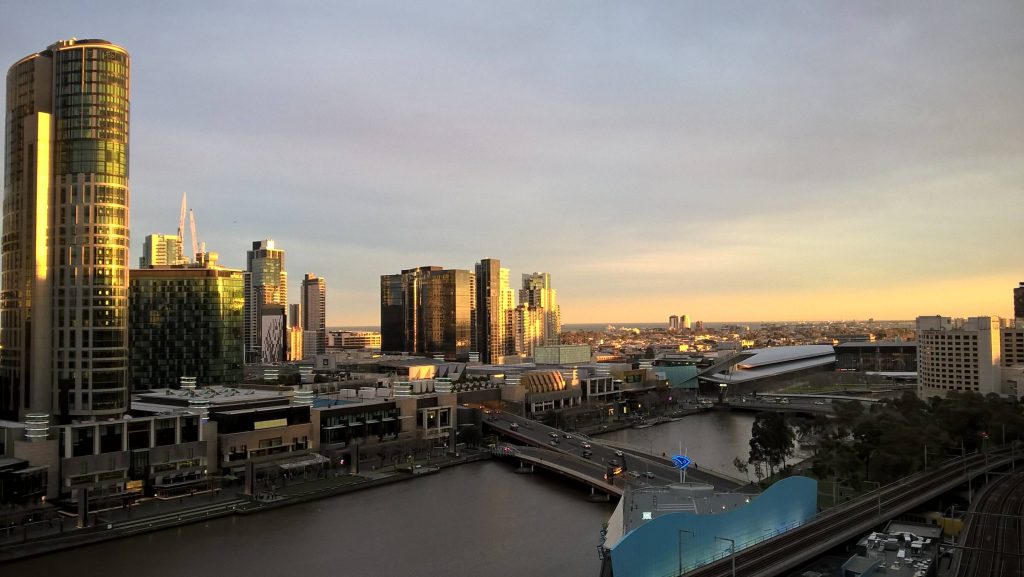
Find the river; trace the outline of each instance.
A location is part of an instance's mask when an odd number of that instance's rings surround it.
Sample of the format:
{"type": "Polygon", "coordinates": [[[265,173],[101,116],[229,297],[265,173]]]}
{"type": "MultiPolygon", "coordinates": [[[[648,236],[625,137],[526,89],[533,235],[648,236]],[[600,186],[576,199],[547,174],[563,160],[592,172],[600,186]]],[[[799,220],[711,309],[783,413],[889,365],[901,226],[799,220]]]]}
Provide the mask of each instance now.
{"type": "MultiPolygon", "coordinates": [[[[42,556],[0,566],[2,576],[90,577],[130,575],[162,577],[296,575],[449,577],[596,576],[601,565],[596,552],[600,529],[615,505],[586,500],[587,489],[544,475],[517,475],[509,463],[490,461],[452,468],[420,479],[248,516],[234,516],[42,556]]],[[[606,434],[607,438],[673,454],[681,441],[697,464],[741,477],[732,465],[733,457],[747,455],[752,414],[705,413],[645,429],[630,429],[606,434]]]]}

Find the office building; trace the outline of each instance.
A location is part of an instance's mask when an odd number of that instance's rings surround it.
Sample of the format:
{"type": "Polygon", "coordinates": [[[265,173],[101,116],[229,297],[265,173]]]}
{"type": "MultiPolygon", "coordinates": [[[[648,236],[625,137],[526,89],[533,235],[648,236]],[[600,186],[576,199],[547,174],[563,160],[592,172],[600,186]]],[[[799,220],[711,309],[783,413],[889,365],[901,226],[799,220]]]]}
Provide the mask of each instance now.
{"type": "Polygon", "coordinates": [[[152,234],[145,237],[143,245],[143,254],[139,260],[139,268],[145,269],[149,267],[187,264],[189,260],[185,257],[183,251],[182,238],[176,235],[152,234]]]}
{"type": "Polygon", "coordinates": [[[307,272],[302,281],[301,297],[302,301],[301,305],[302,317],[301,327],[306,330],[315,332],[315,354],[324,354],[326,349],[327,334],[326,329],[326,284],[324,279],[307,272]]]}
{"type": "Polygon", "coordinates": [[[128,400],[128,312],[129,190],[128,159],[130,60],[126,50],[102,39],[62,40],[13,64],[7,73],[2,262],[0,281],[0,415],[20,419],[28,413],[47,413],[62,421],[116,417],[126,411],[128,400]]]}
{"type": "Polygon", "coordinates": [[[1014,310],[1014,315],[1015,319],[1024,319],[1024,282],[1020,282],[1018,287],[1015,288],[1013,292],[1014,310]]]}
{"type": "Polygon", "coordinates": [[[679,331],[679,317],[676,315],[670,315],[668,323],[668,331],[679,331]]]}
{"type": "Polygon", "coordinates": [[[287,361],[299,361],[304,358],[305,348],[305,340],[306,332],[301,327],[293,326],[287,329],[288,346],[287,349],[287,361]]]}
{"type": "MultiPolygon", "coordinates": [[[[285,270],[284,251],[276,248],[273,239],[252,242],[252,250],[247,251],[247,267],[245,275],[245,293],[244,338],[247,363],[258,363],[267,356],[263,354],[262,337],[266,332],[261,325],[264,316],[263,308],[268,305],[276,305],[281,307],[280,311],[275,310],[271,317],[284,317],[284,308],[287,304],[287,274],[285,270]]],[[[271,350],[270,357],[283,358],[283,348],[285,341],[284,326],[280,329],[280,343],[275,342],[274,347],[280,344],[282,352],[278,354],[271,350]]],[[[278,334],[272,330],[270,334],[278,334]]]]}
{"type": "Polygon", "coordinates": [[[981,394],[1002,393],[1000,365],[1000,338],[1001,332],[999,320],[991,317],[974,317],[966,319],[954,319],[938,316],[917,317],[916,323],[918,344],[917,351],[919,394],[924,398],[935,396],[944,397],[951,391],[973,391],[981,394]]]}
{"type": "Polygon", "coordinates": [[[199,386],[235,384],[242,381],[244,284],[242,271],[225,268],[211,264],[173,267],[165,266],[131,270],[129,277],[130,300],[129,317],[130,382],[133,390],[177,387],[181,377],[195,377],[199,386]]]}
{"type": "Polygon", "coordinates": [[[522,287],[519,292],[519,303],[542,309],[544,318],[542,340],[544,345],[558,345],[560,341],[561,325],[560,308],[557,302],[557,291],[552,288],[549,273],[522,274],[522,287]]]}
{"type": "Polygon", "coordinates": [[[284,305],[276,304],[265,304],[261,307],[260,330],[260,348],[261,356],[259,361],[263,364],[279,364],[287,359],[288,332],[284,305]]]}
{"type": "Polygon", "coordinates": [[[691,320],[689,316],[685,314],[680,316],[680,329],[687,330],[691,329],[691,320]]]}
{"type": "Polygon", "coordinates": [[[303,328],[303,322],[301,314],[302,310],[302,305],[298,303],[293,303],[288,306],[288,318],[289,328],[294,328],[296,327],[303,328]]]}
{"type": "Polygon", "coordinates": [[[533,356],[535,348],[544,344],[544,309],[524,304],[521,304],[514,309],[514,329],[515,345],[514,350],[529,357],[533,356]]]}
{"type": "Polygon", "coordinates": [[[514,293],[509,286],[509,270],[501,267],[499,259],[483,259],[475,265],[476,294],[476,307],[475,332],[473,342],[476,351],[480,353],[480,360],[486,364],[500,364],[505,356],[513,353],[515,340],[514,330],[513,303],[514,293]]]}
{"type": "Polygon", "coordinates": [[[381,350],[388,352],[403,352],[419,354],[440,354],[453,359],[468,358],[473,333],[472,322],[474,315],[474,274],[467,270],[443,269],[434,265],[407,270],[395,275],[381,275],[381,350]]]}

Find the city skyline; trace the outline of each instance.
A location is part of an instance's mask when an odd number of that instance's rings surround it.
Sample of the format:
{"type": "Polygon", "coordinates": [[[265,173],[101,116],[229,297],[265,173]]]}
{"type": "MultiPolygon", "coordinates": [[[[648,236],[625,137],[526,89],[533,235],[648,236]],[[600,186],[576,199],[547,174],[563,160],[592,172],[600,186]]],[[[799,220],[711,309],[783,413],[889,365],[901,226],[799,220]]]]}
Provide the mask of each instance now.
{"type": "Polygon", "coordinates": [[[314,6],[306,12],[260,10],[244,14],[228,5],[175,7],[99,1],[93,5],[7,5],[0,29],[0,56],[8,65],[62,38],[104,38],[127,49],[141,72],[132,77],[132,262],[140,256],[145,235],[174,232],[182,190],[192,196],[200,238],[231,268],[244,268],[244,252],[254,238],[272,238],[288,250],[294,293],[304,272],[315,271],[330,282],[327,326],[377,325],[380,276],[426,263],[465,269],[482,255],[497,258],[516,275],[542,269],[557,279],[564,323],[662,321],[684,309],[696,320],[911,319],[923,314],[1012,316],[1012,290],[1024,277],[1024,266],[1014,250],[1024,239],[1010,209],[1020,198],[1024,126],[1017,104],[1024,93],[1024,40],[1017,34],[1024,10],[1018,3],[788,6],[764,8],[726,3],[696,8],[654,3],[635,6],[581,5],[314,6]]]}

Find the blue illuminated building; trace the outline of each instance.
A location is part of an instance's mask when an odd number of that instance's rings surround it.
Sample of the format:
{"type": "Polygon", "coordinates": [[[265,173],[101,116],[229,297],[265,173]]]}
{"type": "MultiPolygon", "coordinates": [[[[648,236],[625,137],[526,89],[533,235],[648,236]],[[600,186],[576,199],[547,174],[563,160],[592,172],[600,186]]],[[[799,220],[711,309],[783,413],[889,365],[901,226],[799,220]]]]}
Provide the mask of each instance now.
{"type": "Polygon", "coordinates": [[[716,493],[710,485],[688,483],[657,487],[646,486],[628,488],[608,523],[604,547],[610,557],[614,577],[666,576],[689,570],[729,555],[731,539],[739,550],[796,527],[810,520],[817,512],[817,481],[799,476],[785,479],[774,484],[762,494],[716,493]]]}

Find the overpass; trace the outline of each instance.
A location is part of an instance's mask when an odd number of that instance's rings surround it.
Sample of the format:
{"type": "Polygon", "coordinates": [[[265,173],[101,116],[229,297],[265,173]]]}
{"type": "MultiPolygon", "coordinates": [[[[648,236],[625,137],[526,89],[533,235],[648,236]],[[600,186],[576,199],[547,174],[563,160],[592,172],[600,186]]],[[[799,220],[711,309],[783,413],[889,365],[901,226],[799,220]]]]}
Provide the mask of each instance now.
{"type": "MultiPolygon", "coordinates": [[[[989,471],[1006,466],[1019,458],[1012,450],[1006,448],[985,454],[978,453],[944,462],[934,469],[912,475],[862,496],[857,499],[821,512],[816,517],[804,524],[777,535],[767,535],[753,542],[738,544],[734,559],[726,550],[690,567],[683,567],[686,577],[728,577],[733,574],[751,577],[775,577],[796,569],[801,565],[823,554],[832,548],[869,531],[887,520],[898,516],[964,484],[989,471]],[[735,574],[732,566],[735,562],[735,574]]],[[[658,577],[675,577],[679,573],[674,573],[658,577]]]]}

